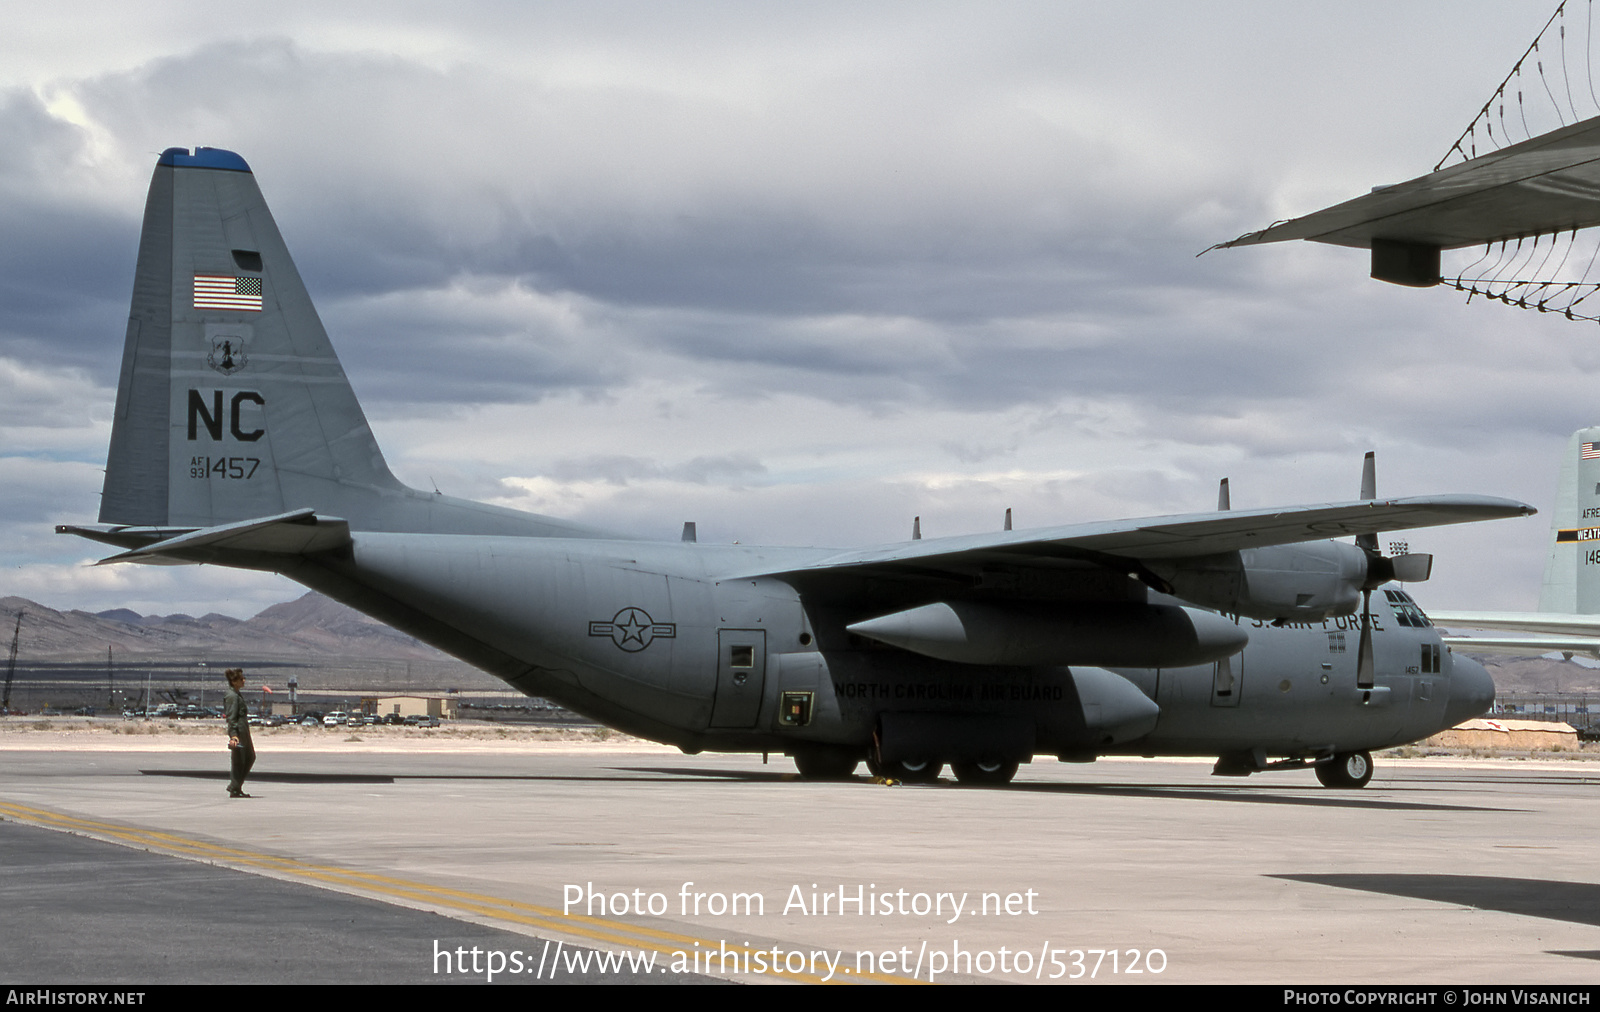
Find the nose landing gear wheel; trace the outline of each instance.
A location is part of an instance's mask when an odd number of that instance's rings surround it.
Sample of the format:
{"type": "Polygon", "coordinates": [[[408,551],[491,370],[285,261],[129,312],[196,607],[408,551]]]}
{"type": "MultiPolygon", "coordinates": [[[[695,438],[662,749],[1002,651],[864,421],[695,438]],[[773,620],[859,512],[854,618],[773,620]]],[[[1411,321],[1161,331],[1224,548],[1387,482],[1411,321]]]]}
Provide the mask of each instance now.
{"type": "Polygon", "coordinates": [[[1317,778],[1323,786],[1331,788],[1362,788],[1371,780],[1374,771],[1370,753],[1362,751],[1351,753],[1342,753],[1335,756],[1331,761],[1319,764],[1315,768],[1317,778]]]}
{"type": "Polygon", "coordinates": [[[950,767],[960,783],[969,786],[996,786],[1008,784],[1015,775],[1019,767],[1019,763],[1015,761],[986,760],[967,762],[953,762],[950,767]]]}

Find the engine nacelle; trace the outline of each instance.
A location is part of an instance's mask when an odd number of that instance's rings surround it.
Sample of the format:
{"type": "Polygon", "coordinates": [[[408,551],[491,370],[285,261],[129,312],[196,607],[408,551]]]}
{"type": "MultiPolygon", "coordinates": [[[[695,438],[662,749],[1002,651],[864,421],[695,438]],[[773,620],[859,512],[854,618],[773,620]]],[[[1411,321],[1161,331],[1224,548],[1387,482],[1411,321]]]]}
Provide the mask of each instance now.
{"type": "Polygon", "coordinates": [[[846,628],[855,634],[934,658],[966,664],[1024,666],[1180,667],[1207,663],[1238,653],[1248,643],[1248,632],[1219,614],[1171,605],[1127,604],[1004,604],[958,601],[930,604],[855,623],[846,628]]]}
{"type": "Polygon", "coordinates": [[[1190,559],[1150,561],[1147,566],[1171,585],[1175,596],[1198,605],[1261,620],[1312,621],[1355,613],[1360,605],[1362,587],[1369,577],[1367,554],[1353,544],[1325,541],[1258,548],[1190,559]]]}

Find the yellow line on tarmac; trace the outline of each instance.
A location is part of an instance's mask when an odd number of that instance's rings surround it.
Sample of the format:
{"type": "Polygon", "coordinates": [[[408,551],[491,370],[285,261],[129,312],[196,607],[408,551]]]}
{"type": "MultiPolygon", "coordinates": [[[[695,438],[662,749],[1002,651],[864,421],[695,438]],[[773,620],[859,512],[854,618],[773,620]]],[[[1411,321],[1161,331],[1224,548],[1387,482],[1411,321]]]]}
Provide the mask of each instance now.
{"type": "MultiPolygon", "coordinates": [[[[707,956],[724,951],[732,953],[746,967],[754,954],[769,951],[744,944],[733,946],[717,941],[595,917],[567,914],[549,907],[329,865],[314,864],[169,833],[78,817],[0,800],[0,816],[40,827],[82,834],[132,846],[159,850],[177,856],[237,867],[254,868],[304,880],[393,897],[607,943],[654,951],[669,956],[678,954],[707,956]]],[[[799,982],[838,983],[869,980],[887,983],[924,983],[910,978],[872,972],[854,973],[828,981],[814,974],[772,970],[768,974],[799,982]]]]}

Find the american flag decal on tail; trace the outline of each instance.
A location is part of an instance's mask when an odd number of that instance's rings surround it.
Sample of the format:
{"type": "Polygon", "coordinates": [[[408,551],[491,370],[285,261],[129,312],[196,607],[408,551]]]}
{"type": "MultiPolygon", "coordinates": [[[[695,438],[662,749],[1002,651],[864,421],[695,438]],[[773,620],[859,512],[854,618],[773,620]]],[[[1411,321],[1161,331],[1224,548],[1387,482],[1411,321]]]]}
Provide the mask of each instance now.
{"type": "Polygon", "coordinates": [[[1600,459],[1600,444],[1585,441],[1581,443],[1580,454],[1580,459],[1600,459]]]}
{"type": "Polygon", "coordinates": [[[249,277],[194,275],[193,305],[195,309],[215,309],[259,312],[263,310],[261,277],[249,277]]]}

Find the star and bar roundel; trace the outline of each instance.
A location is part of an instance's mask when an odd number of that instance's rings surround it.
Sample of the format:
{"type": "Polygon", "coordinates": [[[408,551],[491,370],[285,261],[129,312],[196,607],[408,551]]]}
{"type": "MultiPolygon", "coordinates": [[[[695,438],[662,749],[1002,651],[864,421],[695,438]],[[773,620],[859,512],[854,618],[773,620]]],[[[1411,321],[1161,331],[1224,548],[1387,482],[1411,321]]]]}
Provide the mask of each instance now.
{"type": "Polygon", "coordinates": [[[610,621],[590,621],[588,634],[592,637],[609,637],[618,648],[628,652],[636,652],[646,649],[656,638],[673,639],[676,635],[676,623],[656,623],[647,612],[637,607],[622,608],[610,621]]]}

